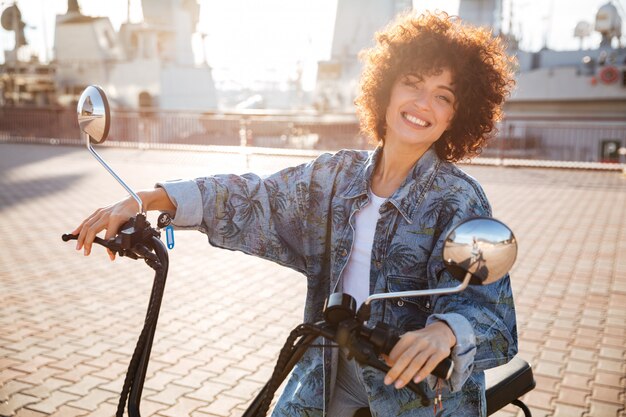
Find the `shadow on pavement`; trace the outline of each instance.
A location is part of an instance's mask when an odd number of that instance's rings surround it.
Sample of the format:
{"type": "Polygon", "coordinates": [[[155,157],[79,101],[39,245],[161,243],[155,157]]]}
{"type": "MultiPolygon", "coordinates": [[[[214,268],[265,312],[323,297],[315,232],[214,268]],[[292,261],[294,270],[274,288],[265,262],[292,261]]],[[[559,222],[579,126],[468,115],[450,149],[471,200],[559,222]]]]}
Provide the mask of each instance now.
{"type": "Polygon", "coordinates": [[[3,191],[0,194],[0,212],[12,206],[16,205],[33,198],[42,198],[71,188],[82,176],[77,174],[62,174],[39,179],[11,181],[0,180],[0,187],[3,191]]]}
{"type": "Polygon", "coordinates": [[[48,159],[83,151],[83,148],[67,146],[44,146],[36,144],[0,143],[0,179],[4,178],[7,172],[17,167],[44,161],[48,159]]]}

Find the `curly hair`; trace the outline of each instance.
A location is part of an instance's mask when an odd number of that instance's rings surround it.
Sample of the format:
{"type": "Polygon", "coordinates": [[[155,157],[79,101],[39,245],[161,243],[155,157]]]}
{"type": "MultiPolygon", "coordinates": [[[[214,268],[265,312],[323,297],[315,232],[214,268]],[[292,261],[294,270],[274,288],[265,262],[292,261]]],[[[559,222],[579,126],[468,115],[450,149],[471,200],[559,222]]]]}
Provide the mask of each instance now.
{"type": "Polygon", "coordinates": [[[507,55],[502,41],[485,29],[462,24],[460,19],[441,13],[426,13],[418,17],[410,13],[401,15],[384,30],[376,34],[376,44],[373,48],[362,51],[360,57],[365,63],[360,82],[360,92],[355,102],[362,132],[375,141],[384,143],[386,130],[385,116],[393,84],[400,77],[410,74],[425,76],[438,74],[445,68],[451,71],[455,89],[455,113],[450,127],[434,144],[440,158],[453,162],[480,154],[482,148],[495,132],[495,123],[502,117],[502,105],[514,85],[513,74],[514,58],[507,55]]]}

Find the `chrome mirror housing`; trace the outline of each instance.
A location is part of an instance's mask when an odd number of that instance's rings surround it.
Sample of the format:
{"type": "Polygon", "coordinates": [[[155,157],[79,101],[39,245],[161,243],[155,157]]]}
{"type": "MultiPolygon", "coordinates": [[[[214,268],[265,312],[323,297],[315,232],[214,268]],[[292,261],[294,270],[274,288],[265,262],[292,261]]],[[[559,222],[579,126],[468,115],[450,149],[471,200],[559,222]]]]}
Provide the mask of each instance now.
{"type": "Polygon", "coordinates": [[[443,257],[446,267],[456,279],[462,282],[466,273],[472,274],[470,284],[478,284],[487,285],[500,279],[512,268],[517,256],[517,241],[511,230],[503,223],[493,218],[481,217],[475,217],[464,221],[457,225],[448,235],[444,244],[443,257]]]}
{"type": "Polygon", "coordinates": [[[109,104],[105,93],[100,87],[92,85],[86,88],[81,95],[78,101],[77,110],[78,123],[81,130],[89,137],[89,141],[93,144],[103,143],[106,139],[108,135],[111,121],[109,104]]]}

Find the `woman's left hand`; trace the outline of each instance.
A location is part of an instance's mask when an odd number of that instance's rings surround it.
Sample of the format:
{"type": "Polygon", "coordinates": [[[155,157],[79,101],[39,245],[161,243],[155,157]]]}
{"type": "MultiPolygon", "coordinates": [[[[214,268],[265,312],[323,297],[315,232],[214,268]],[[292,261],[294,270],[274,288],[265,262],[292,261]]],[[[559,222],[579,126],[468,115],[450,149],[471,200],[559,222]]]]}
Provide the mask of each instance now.
{"type": "Polygon", "coordinates": [[[443,322],[435,322],[422,329],[405,333],[391,351],[388,357],[385,357],[386,363],[391,367],[384,379],[384,383],[388,385],[395,383],[395,387],[399,389],[404,387],[412,378],[416,384],[425,379],[441,361],[449,356],[452,348],[456,343],[456,339],[451,329],[443,322]]]}

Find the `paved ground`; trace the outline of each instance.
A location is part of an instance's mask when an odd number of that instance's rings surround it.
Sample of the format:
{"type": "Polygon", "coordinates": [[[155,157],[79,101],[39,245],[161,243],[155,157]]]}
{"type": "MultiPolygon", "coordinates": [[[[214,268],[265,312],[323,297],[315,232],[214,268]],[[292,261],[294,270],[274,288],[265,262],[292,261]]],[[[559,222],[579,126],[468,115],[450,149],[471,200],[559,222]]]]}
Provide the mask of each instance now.
{"type": "MultiPolygon", "coordinates": [[[[59,238],[95,208],[121,198],[125,193],[83,148],[53,146],[0,144],[0,348],[0,416],[113,416],[124,372],[142,321],[152,274],[144,264],[124,259],[111,263],[101,250],[87,259],[59,238]]],[[[626,373],[626,178],[620,173],[466,166],[466,170],[481,181],[494,207],[494,215],[510,225],[520,241],[519,259],[512,272],[520,332],[520,354],[534,366],[538,388],[524,398],[536,417],[624,417],[626,373]]],[[[171,253],[170,272],[142,403],[144,416],[238,416],[269,375],[276,353],[291,328],[301,321],[305,282],[298,274],[265,261],[209,247],[204,236],[195,232],[178,232],[176,247],[171,253]]],[[[270,171],[303,159],[181,152],[108,149],[101,153],[133,188],[151,187],[156,179],[190,177],[216,172],[270,171]]],[[[517,415],[514,408],[507,408],[496,415],[506,417],[517,415]]]]}

